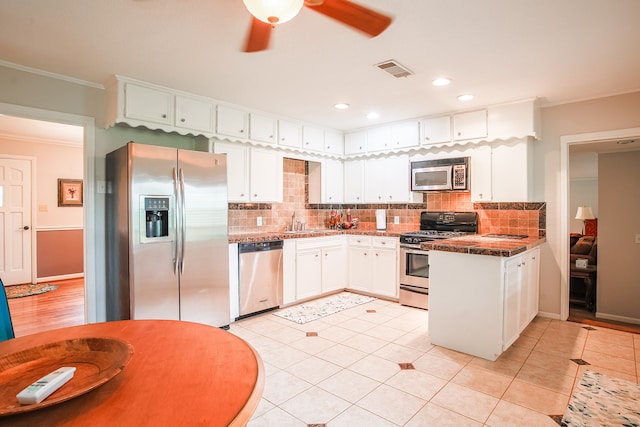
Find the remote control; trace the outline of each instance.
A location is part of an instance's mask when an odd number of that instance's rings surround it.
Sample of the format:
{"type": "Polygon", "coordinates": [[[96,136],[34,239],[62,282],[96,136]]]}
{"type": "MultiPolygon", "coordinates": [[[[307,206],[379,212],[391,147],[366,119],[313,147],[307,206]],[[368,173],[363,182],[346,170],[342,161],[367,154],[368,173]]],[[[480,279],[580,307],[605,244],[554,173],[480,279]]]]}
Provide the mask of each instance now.
{"type": "Polygon", "coordinates": [[[43,377],[25,388],[16,396],[21,404],[36,404],[41,402],[73,377],[76,370],[76,367],[62,367],[43,377]]]}

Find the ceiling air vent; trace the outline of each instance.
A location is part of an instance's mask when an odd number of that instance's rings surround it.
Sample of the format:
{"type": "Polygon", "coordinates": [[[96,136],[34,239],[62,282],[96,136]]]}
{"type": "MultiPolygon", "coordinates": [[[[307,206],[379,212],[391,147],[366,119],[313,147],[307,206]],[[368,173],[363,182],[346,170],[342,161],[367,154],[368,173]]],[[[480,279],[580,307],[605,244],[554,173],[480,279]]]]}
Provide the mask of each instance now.
{"type": "Polygon", "coordinates": [[[397,78],[406,77],[413,74],[409,69],[403,66],[394,60],[389,60],[382,63],[374,65],[384,71],[397,78]]]}

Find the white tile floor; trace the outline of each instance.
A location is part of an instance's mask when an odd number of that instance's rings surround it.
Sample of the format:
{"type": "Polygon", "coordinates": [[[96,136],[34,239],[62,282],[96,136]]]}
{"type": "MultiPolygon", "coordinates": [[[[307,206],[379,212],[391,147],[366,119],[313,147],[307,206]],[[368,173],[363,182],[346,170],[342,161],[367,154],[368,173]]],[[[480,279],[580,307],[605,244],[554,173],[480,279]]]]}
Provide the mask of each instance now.
{"type": "Polygon", "coordinates": [[[266,375],[263,397],[249,426],[301,426],[324,424],[330,427],[350,426],[558,426],[549,415],[563,415],[577,378],[587,369],[637,383],[640,369],[640,335],[597,327],[593,330],[585,329],[584,325],[541,318],[535,319],[515,344],[496,361],[492,362],[432,345],[428,336],[428,312],[380,299],[301,325],[268,313],[233,323],[230,330],[254,346],[263,359],[266,375]],[[399,363],[411,363],[415,369],[401,370],[399,363]],[[569,359],[583,359],[591,365],[580,365],[569,359]],[[307,336],[307,332],[317,332],[318,336],[307,336]]]}

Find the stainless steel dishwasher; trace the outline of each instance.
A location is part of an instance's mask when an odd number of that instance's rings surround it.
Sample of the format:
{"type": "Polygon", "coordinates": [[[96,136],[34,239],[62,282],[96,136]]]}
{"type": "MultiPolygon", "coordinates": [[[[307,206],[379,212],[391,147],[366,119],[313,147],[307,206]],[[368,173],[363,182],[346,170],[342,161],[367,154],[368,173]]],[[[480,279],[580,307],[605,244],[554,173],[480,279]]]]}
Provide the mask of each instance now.
{"type": "Polygon", "coordinates": [[[238,248],[239,258],[239,293],[240,303],[238,319],[254,314],[276,308],[282,304],[283,286],[283,240],[277,240],[271,241],[240,243],[238,248]]]}

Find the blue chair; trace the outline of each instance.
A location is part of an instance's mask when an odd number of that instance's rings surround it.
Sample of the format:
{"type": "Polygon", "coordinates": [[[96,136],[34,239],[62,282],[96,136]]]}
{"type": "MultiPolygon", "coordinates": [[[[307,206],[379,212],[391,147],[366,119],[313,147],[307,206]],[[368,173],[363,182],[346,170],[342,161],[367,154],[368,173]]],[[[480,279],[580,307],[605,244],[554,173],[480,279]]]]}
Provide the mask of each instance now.
{"type": "Polygon", "coordinates": [[[0,323],[1,321],[0,330],[0,341],[4,341],[10,339],[15,338],[13,327],[10,314],[8,301],[4,285],[0,278],[0,287],[2,290],[0,293],[0,323]]]}

